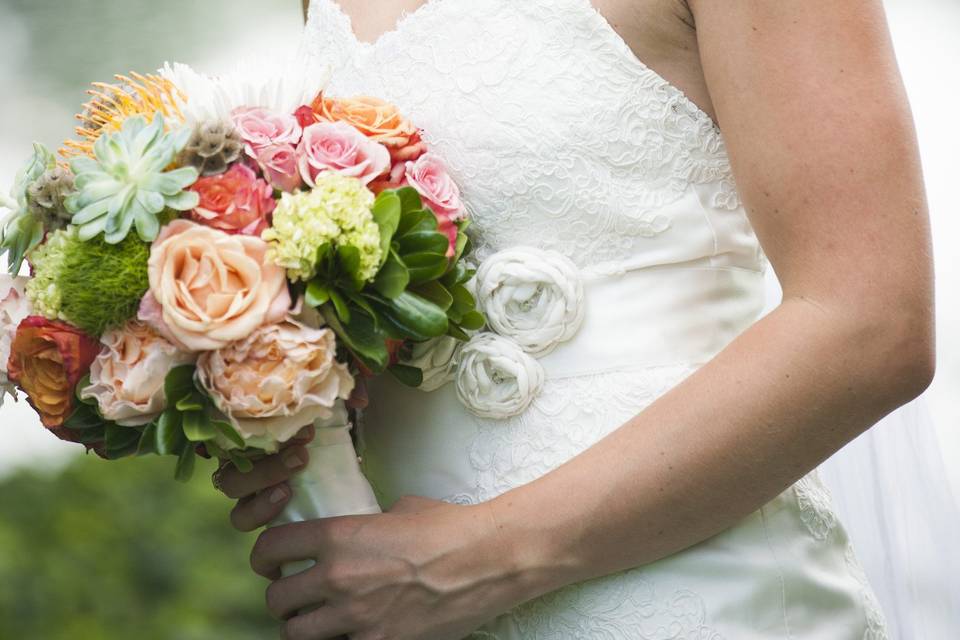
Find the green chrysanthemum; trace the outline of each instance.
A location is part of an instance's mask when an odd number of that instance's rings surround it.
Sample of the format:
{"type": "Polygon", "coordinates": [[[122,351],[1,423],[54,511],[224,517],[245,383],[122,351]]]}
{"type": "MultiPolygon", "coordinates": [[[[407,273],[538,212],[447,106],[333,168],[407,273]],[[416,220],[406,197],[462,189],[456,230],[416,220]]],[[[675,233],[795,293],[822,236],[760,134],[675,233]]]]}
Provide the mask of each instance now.
{"type": "Polygon", "coordinates": [[[374,220],[371,210],[375,200],[373,193],[360,181],[331,171],[320,174],[312,191],[293,194],[284,193],[273,214],[273,225],[261,236],[271,244],[269,258],[286,269],[291,280],[308,281],[317,274],[317,252],[326,244],[334,248],[353,247],[359,252],[359,265],[356,272],[360,280],[367,281],[375,276],[381,263],[382,252],[379,228],[374,220]]]}
{"type": "Polygon", "coordinates": [[[71,161],[71,168],[75,175],[75,193],[66,199],[66,207],[73,214],[72,223],[78,227],[79,238],[88,240],[103,233],[107,243],[116,244],[125,239],[133,226],[143,241],[149,242],[156,238],[160,228],[159,216],[167,209],[182,211],[197,207],[199,195],[185,189],[197,180],[199,173],[194,167],[166,170],[186,145],[192,133],[188,127],[166,133],[163,115],[158,112],[149,125],[143,116],[128,117],[118,132],[101,135],[93,145],[94,159],[79,156],[71,161]]]}
{"type": "Polygon", "coordinates": [[[134,236],[129,236],[118,244],[108,244],[104,238],[82,241],[76,229],[72,227],[67,230],[54,232],[46,243],[31,254],[31,262],[34,266],[36,276],[27,284],[27,291],[36,311],[49,318],[64,320],[95,336],[101,335],[108,329],[119,326],[135,316],[140,300],[148,288],[147,262],[149,258],[149,246],[134,236]]]}

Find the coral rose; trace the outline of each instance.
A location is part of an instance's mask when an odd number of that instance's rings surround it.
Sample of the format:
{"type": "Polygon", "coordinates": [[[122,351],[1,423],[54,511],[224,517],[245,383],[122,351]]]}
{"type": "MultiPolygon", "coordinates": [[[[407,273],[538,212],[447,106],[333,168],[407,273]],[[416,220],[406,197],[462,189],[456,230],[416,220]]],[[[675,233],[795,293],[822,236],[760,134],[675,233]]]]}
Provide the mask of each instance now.
{"type": "Polygon", "coordinates": [[[419,130],[407,119],[403,116],[395,106],[378,98],[362,96],[353,98],[328,98],[321,94],[311,105],[318,119],[333,122],[347,122],[367,137],[386,146],[390,153],[392,163],[400,163],[416,159],[426,151],[426,145],[422,142],[419,130]]]}
{"type": "Polygon", "coordinates": [[[320,122],[306,128],[297,151],[299,161],[300,173],[309,186],[313,187],[319,174],[328,171],[334,171],[342,175],[358,179],[366,186],[390,169],[390,158],[386,147],[366,137],[353,127],[345,123],[320,122]]]}
{"type": "Polygon", "coordinates": [[[3,273],[0,277],[0,406],[2,406],[6,393],[16,398],[15,387],[9,380],[7,374],[7,365],[10,355],[10,347],[18,326],[23,319],[30,315],[30,304],[25,292],[27,278],[10,276],[3,273]]]}
{"type": "Polygon", "coordinates": [[[242,107],[234,110],[231,115],[233,123],[244,142],[246,151],[251,157],[256,157],[258,150],[268,145],[285,144],[297,145],[303,132],[296,116],[277,113],[265,108],[246,108],[242,107]]]}
{"type": "Polygon", "coordinates": [[[258,178],[255,172],[244,164],[237,163],[226,172],[218,175],[200,178],[188,189],[200,195],[199,205],[190,212],[190,217],[197,222],[231,234],[239,234],[259,236],[268,226],[268,216],[276,207],[271,186],[263,180],[258,178]]]}
{"type": "Polygon", "coordinates": [[[231,342],[244,339],[262,325],[277,322],[285,316],[291,302],[284,270],[266,259],[268,244],[259,238],[242,235],[232,235],[185,220],[176,220],[163,228],[152,246],[148,267],[150,289],[141,303],[139,318],[184,351],[204,351],[222,348],[231,342]]]}
{"type": "Polygon", "coordinates": [[[354,387],[354,381],[346,365],[335,360],[336,348],[335,334],[329,328],[315,329],[289,318],[282,322],[262,327],[244,340],[233,343],[227,348],[201,355],[197,367],[197,379],[221,412],[228,416],[249,445],[263,447],[270,450],[293,437],[304,425],[331,417],[336,402],[348,399],[354,387]]]}
{"type": "Polygon", "coordinates": [[[146,325],[134,320],[121,329],[107,332],[101,339],[103,348],[90,367],[90,384],[79,392],[81,397],[95,399],[103,417],[123,426],[136,426],[149,423],[166,408],[164,384],[167,375],[174,367],[192,363],[196,357],[181,351],[146,325]]]}
{"type": "Polygon", "coordinates": [[[59,321],[52,321],[40,316],[29,316],[20,323],[11,345],[11,353],[7,364],[8,376],[25,393],[46,427],[63,440],[76,441],[75,434],[63,426],[75,407],[75,388],[79,380],[87,374],[100,349],[100,343],[75,327],[59,321]]]}

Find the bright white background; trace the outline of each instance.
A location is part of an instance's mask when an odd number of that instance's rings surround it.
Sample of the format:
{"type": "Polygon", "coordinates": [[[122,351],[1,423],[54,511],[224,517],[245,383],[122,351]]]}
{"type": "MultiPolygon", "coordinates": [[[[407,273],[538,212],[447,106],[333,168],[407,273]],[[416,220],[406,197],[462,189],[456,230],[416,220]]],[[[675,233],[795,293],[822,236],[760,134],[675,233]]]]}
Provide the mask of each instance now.
{"type": "MultiPolygon", "coordinates": [[[[57,16],[64,4],[34,0],[0,0],[0,135],[0,188],[6,189],[35,138],[54,148],[67,136],[86,80],[107,79],[111,73],[127,71],[126,64],[143,71],[160,65],[164,52],[180,51],[179,59],[210,73],[229,68],[231,60],[254,49],[267,50],[293,44],[299,36],[299,9],[297,0],[205,0],[201,3],[178,0],[163,2],[109,2],[111,23],[105,24],[93,8],[101,3],[91,0],[74,4],[91,6],[87,22],[57,16]],[[82,38],[88,28],[101,46],[97,57],[89,55],[98,48],[88,42],[79,60],[68,45],[71,38],[82,38]],[[162,30],[161,20],[170,20],[176,5],[180,18],[197,28],[162,30]],[[36,41],[42,33],[61,32],[54,45],[36,41]],[[62,64],[69,64],[77,71],[65,81],[62,64]],[[165,33],[163,42],[151,35],[165,33]],[[122,39],[127,31],[137,37],[122,39]]],[[[956,122],[960,93],[956,71],[960,66],[960,4],[955,0],[886,0],[898,55],[917,123],[931,207],[937,271],[938,317],[938,374],[925,396],[935,418],[947,466],[960,493],[960,249],[960,221],[953,196],[958,178],[960,135],[956,122]]],[[[42,429],[26,403],[7,403],[0,411],[0,475],[20,465],[56,465],[78,453],[76,446],[60,443],[42,429]]],[[[877,131],[877,145],[883,145],[883,131],[877,131]]]]}

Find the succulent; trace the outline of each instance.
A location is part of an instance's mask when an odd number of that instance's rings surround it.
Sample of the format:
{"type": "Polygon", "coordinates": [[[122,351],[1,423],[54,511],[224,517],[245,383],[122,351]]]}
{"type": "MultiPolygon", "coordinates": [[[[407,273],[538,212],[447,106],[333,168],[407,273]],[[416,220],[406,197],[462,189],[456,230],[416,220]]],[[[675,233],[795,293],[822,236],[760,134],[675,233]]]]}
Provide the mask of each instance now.
{"type": "Polygon", "coordinates": [[[73,174],[60,166],[49,169],[27,188],[29,208],[32,215],[41,221],[46,231],[61,229],[68,225],[72,216],[65,209],[65,198],[73,191],[74,181],[73,174]]]}
{"type": "Polygon", "coordinates": [[[225,172],[230,164],[238,160],[243,149],[243,141],[236,129],[231,124],[218,120],[209,120],[197,126],[194,130],[188,143],[178,158],[178,163],[182,166],[193,166],[204,176],[210,176],[225,172]]]}
{"type": "Polygon", "coordinates": [[[157,112],[150,124],[143,115],[127,118],[118,132],[102,134],[93,145],[94,158],[76,157],[69,163],[75,175],[75,192],[66,198],[66,208],[73,214],[72,221],[78,228],[80,240],[89,240],[103,232],[107,244],[116,244],[125,239],[133,226],[144,243],[155,239],[161,226],[160,217],[167,208],[184,212],[199,205],[199,195],[184,190],[197,180],[199,173],[193,166],[167,170],[177,155],[186,145],[191,134],[187,127],[166,133],[163,115],[157,112]]]}
{"type": "Polygon", "coordinates": [[[0,196],[0,206],[11,210],[0,226],[0,254],[7,254],[10,273],[18,273],[27,253],[42,242],[45,232],[43,221],[32,213],[29,193],[30,187],[47,172],[54,169],[56,164],[53,154],[42,144],[34,144],[34,153],[17,175],[9,198],[0,196]]]}

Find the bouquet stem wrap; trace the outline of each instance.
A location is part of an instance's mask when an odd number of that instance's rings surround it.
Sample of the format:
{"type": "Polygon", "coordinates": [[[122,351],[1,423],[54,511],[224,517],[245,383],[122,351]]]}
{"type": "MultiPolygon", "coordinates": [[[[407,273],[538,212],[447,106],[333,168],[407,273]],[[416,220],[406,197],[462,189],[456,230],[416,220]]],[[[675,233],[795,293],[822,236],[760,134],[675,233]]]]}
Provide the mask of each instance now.
{"type": "MultiPolygon", "coordinates": [[[[330,418],[315,422],[316,436],[308,446],[310,457],[308,465],[299,473],[291,478],[292,497],[281,515],[270,524],[274,526],[323,518],[350,515],[360,515],[381,513],[381,509],[367,479],[362,474],[350,435],[351,424],[343,401],[338,401],[330,418]]],[[[281,570],[284,577],[307,570],[316,563],[312,559],[284,565],[281,570]]]]}

